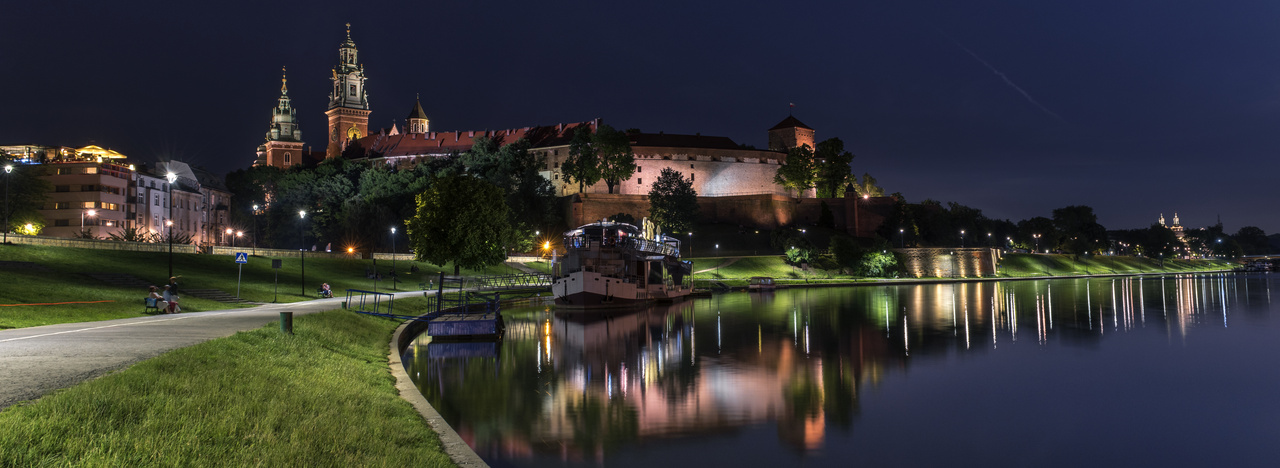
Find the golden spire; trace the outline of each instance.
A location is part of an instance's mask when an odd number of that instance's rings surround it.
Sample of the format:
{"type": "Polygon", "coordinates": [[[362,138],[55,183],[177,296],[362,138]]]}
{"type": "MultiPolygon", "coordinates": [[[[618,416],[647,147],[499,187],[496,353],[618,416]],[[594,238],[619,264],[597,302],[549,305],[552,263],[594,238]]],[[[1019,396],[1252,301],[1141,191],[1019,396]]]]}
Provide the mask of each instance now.
{"type": "Polygon", "coordinates": [[[286,67],[282,66],[282,89],[281,87],[282,94],[287,94],[287,72],[286,67]]]}
{"type": "Polygon", "coordinates": [[[345,24],[347,31],[347,39],[350,40],[350,28],[351,26],[349,22],[345,24]]]}

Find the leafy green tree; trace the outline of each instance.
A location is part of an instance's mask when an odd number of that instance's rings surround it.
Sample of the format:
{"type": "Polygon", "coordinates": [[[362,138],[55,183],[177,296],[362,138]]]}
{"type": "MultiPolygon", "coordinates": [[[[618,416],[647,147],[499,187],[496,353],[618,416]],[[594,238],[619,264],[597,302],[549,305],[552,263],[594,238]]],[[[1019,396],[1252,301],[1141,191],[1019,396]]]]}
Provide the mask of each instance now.
{"type": "Polygon", "coordinates": [[[868,173],[864,173],[861,182],[858,182],[856,177],[851,175],[850,180],[853,184],[855,193],[859,196],[878,197],[884,196],[884,189],[878,185],[877,180],[868,173]]]}
{"type": "Polygon", "coordinates": [[[232,193],[230,209],[230,222],[235,225],[245,226],[251,229],[256,226],[260,232],[255,233],[249,232],[249,239],[263,239],[262,232],[268,229],[267,221],[255,222],[252,206],[257,204],[261,208],[266,206],[268,194],[274,193],[277,182],[283,175],[285,171],[273,166],[254,166],[246,169],[241,169],[228,173],[225,178],[226,187],[232,193]]]}
{"type": "Polygon", "coordinates": [[[814,152],[814,166],[816,194],[817,198],[834,198],[843,197],[845,188],[852,179],[856,181],[856,177],[852,175],[851,163],[855,156],[844,149],[844,143],[838,138],[831,138],[818,143],[814,152]]]}
{"type": "Polygon", "coordinates": [[[1261,255],[1271,253],[1270,244],[1266,234],[1262,229],[1254,226],[1246,226],[1241,228],[1232,237],[1239,245],[1242,249],[1245,255],[1261,255]]]}
{"type": "Polygon", "coordinates": [[[529,141],[522,139],[500,146],[492,139],[482,138],[461,158],[469,173],[476,175],[504,190],[515,235],[512,247],[521,250],[531,249],[535,240],[535,232],[548,229],[558,223],[559,214],[553,184],[539,173],[546,166],[545,157],[531,151],[529,141]]]}
{"type": "Polygon", "coordinates": [[[1107,237],[1105,228],[1096,222],[1097,218],[1090,206],[1069,206],[1053,210],[1053,221],[1054,225],[1062,235],[1062,247],[1076,258],[1095,252],[1101,248],[1107,237]]]}
{"type": "Polygon", "coordinates": [[[790,149],[785,161],[777,170],[774,177],[774,182],[790,190],[794,190],[799,195],[813,186],[815,177],[815,163],[813,150],[807,145],[790,149]]]}
{"type": "Polygon", "coordinates": [[[593,138],[593,144],[596,148],[599,160],[599,173],[607,185],[608,193],[614,193],[614,188],[622,181],[627,180],[636,172],[637,167],[627,134],[617,131],[608,125],[600,125],[593,138]]]}
{"type": "Polygon", "coordinates": [[[409,240],[417,260],[439,265],[454,261],[454,274],[458,276],[461,268],[478,269],[503,262],[506,257],[506,249],[512,238],[512,231],[508,222],[509,210],[505,202],[503,190],[488,182],[470,176],[453,176],[434,181],[431,188],[417,196],[417,212],[407,225],[409,240]]]}
{"type": "Polygon", "coordinates": [[[1051,219],[1043,217],[1034,217],[1029,219],[1020,221],[1017,225],[1018,233],[1015,239],[1018,243],[1030,249],[1038,248],[1040,252],[1057,248],[1062,236],[1051,219]]]}
{"type": "Polygon", "coordinates": [[[1155,223],[1147,231],[1143,239],[1141,239],[1141,251],[1150,258],[1156,258],[1160,259],[1171,258],[1175,256],[1175,248],[1179,246],[1180,242],[1175,234],[1172,230],[1165,226],[1155,223]]]}
{"type": "MultiPolygon", "coordinates": [[[[0,182],[8,183],[8,202],[0,207],[0,224],[7,219],[9,224],[5,226],[0,226],[6,232],[14,232],[28,224],[44,226],[45,220],[38,210],[43,206],[48,194],[53,191],[52,185],[46,180],[41,177],[46,169],[45,166],[14,164],[12,172],[8,174],[0,173],[5,180],[0,182]]],[[[11,164],[6,161],[2,164],[11,164]]]]}
{"type": "Polygon", "coordinates": [[[687,232],[692,226],[698,214],[697,194],[692,185],[692,181],[683,177],[682,173],[665,167],[647,195],[650,203],[650,218],[667,232],[687,232]]]}
{"type": "Polygon", "coordinates": [[[600,180],[602,176],[600,169],[600,159],[592,140],[592,130],[586,126],[582,126],[575,132],[569,144],[568,151],[569,155],[561,166],[561,171],[568,183],[578,183],[580,192],[585,191],[585,187],[594,184],[600,180]]]}

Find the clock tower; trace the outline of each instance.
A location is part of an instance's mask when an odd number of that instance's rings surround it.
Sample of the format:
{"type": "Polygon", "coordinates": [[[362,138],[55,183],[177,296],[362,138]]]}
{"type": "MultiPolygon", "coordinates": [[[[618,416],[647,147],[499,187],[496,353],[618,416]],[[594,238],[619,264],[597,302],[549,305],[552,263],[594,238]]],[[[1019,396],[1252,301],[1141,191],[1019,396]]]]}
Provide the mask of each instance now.
{"type": "Polygon", "coordinates": [[[362,65],[358,64],[357,55],[358,51],[350,36],[350,24],[347,23],[347,39],[339,47],[340,63],[332,71],[333,87],[327,112],[328,120],[328,141],[326,158],[338,157],[350,142],[368,135],[368,117],[370,113],[365,85],[366,79],[362,65]]]}

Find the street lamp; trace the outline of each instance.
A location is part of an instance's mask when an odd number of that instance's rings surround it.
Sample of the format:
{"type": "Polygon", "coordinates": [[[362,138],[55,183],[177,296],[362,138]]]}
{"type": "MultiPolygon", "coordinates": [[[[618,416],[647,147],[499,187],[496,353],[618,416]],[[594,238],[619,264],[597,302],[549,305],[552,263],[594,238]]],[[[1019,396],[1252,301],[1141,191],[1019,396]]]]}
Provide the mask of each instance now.
{"type": "Polygon", "coordinates": [[[13,170],[13,165],[9,164],[4,165],[5,179],[5,223],[3,227],[3,243],[7,244],[7,233],[10,227],[9,208],[9,181],[11,177],[10,175],[13,170]]]}
{"type": "Polygon", "coordinates": [[[230,238],[234,231],[232,228],[227,228],[225,231],[224,243],[225,242],[229,245],[235,246],[230,238]]]}
{"type": "Polygon", "coordinates": [[[256,255],[256,234],[257,230],[256,225],[256,220],[257,212],[259,209],[259,205],[253,203],[251,216],[253,224],[253,230],[251,234],[251,240],[253,248],[253,255],[257,256],[256,255]]]}
{"type": "Polygon", "coordinates": [[[900,236],[900,248],[905,248],[905,234],[904,229],[900,228],[899,230],[900,236]]]}
{"type": "Polygon", "coordinates": [[[393,263],[391,271],[392,273],[393,285],[392,289],[396,289],[397,278],[395,272],[396,258],[395,239],[396,227],[391,227],[390,230],[391,235],[392,253],[392,257],[393,263]]]}
{"type": "Polygon", "coordinates": [[[960,230],[961,243],[961,247],[964,248],[964,242],[965,230],[961,229],[963,230],[960,230]]]}
{"type": "Polygon", "coordinates": [[[169,246],[169,278],[173,279],[173,238],[172,234],[173,216],[173,209],[174,201],[172,195],[174,182],[177,180],[177,175],[169,171],[166,175],[168,194],[168,220],[166,221],[168,242],[169,246]]]}
{"type": "Polygon", "coordinates": [[[988,243],[989,247],[994,247],[994,245],[992,243],[992,233],[989,232],[988,235],[988,243]]]}
{"type": "MultiPolygon", "coordinates": [[[[82,211],[81,222],[81,233],[83,234],[85,227],[85,218],[86,214],[90,217],[96,216],[96,210],[91,209],[86,211],[82,211]]],[[[94,237],[91,234],[90,237],[94,237]]]]}
{"type": "Polygon", "coordinates": [[[243,231],[236,231],[235,236],[236,237],[232,239],[232,246],[234,250],[235,244],[235,238],[239,238],[243,236],[243,231]]]}
{"type": "Polygon", "coordinates": [[[1036,251],[1035,253],[1039,253],[1038,241],[1041,236],[1041,234],[1035,233],[1037,234],[1033,234],[1033,238],[1035,239],[1036,251]]]}
{"type": "Polygon", "coordinates": [[[301,285],[302,295],[306,296],[305,289],[306,291],[305,282],[305,234],[303,228],[303,220],[305,219],[306,211],[300,209],[298,213],[300,218],[299,224],[300,238],[302,242],[300,250],[301,285]]]}

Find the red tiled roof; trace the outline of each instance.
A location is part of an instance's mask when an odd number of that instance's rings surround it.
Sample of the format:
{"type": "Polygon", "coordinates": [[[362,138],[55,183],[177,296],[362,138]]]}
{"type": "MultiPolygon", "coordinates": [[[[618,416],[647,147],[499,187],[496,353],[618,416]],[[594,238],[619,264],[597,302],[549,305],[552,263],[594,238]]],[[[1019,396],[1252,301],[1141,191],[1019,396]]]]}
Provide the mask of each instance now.
{"type": "Polygon", "coordinates": [[[585,125],[595,128],[601,121],[598,119],[593,121],[547,126],[526,127],[518,129],[487,131],[470,131],[434,132],[419,134],[402,133],[397,135],[373,134],[356,141],[370,152],[380,154],[384,157],[406,156],[436,154],[436,155],[468,151],[478,137],[488,137],[502,144],[512,143],[522,138],[527,139],[534,148],[567,145],[576,129],[585,125]]]}
{"type": "Polygon", "coordinates": [[[768,130],[773,130],[787,128],[800,128],[812,130],[812,128],[799,121],[799,120],[792,116],[788,116],[788,117],[777,124],[768,130]]]}

